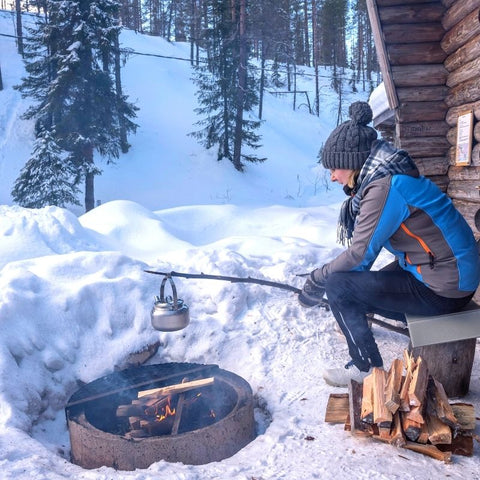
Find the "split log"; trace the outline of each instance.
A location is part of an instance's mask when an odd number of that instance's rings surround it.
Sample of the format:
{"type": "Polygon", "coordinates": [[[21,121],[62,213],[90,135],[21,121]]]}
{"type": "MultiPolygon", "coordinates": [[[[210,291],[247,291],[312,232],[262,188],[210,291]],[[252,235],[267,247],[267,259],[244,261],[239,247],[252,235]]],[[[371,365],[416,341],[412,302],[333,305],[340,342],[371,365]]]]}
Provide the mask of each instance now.
{"type": "Polygon", "coordinates": [[[408,442],[403,448],[423,454],[435,459],[443,461],[446,463],[451,463],[451,452],[443,452],[433,445],[428,445],[430,444],[425,445],[413,442],[408,442]]]}
{"type": "Polygon", "coordinates": [[[330,394],[327,404],[325,419],[325,423],[331,423],[335,424],[340,423],[345,423],[349,412],[349,393],[343,393],[341,394],[330,394]]]}
{"type": "Polygon", "coordinates": [[[152,396],[159,397],[181,393],[193,389],[205,387],[214,384],[214,377],[208,377],[210,378],[201,379],[163,387],[141,391],[138,391],[137,398],[140,398],[148,396],[152,396]]]}
{"type": "Polygon", "coordinates": [[[474,407],[472,404],[460,403],[450,404],[454,416],[457,421],[458,429],[465,431],[474,430],[476,427],[476,417],[474,407]]]}
{"type": "Polygon", "coordinates": [[[385,406],[392,414],[396,413],[400,406],[400,393],[403,376],[403,362],[399,359],[395,359],[392,363],[387,377],[385,391],[385,406]]]}
{"type": "Polygon", "coordinates": [[[380,437],[389,437],[392,421],[392,413],[386,408],[385,401],[385,395],[386,373],[383,368],[374,367],[372,370],[373,384],[373,422],[378,426],[380,437]]]}
{"type": "Polygon", "coordinates": [[[373,376],[371,374],[364,378],[363,383],[363,391],[361,409],[361,417],[362,421],[369,423],[373,423],[374,410],[373,389],[374,388],[373,381],[373,376]]]}
{"type": "Polygon", "coordinates": [[[450,54],[456,50],[480,33],[480,26],[479,15],[480,9],[476,7],[476,9],[451,28],[443,37],[441,40],[441,48],[448,54],[450,54]]]}
{"type": "Polygon", "coordinates": [[[391,444],[396,447],[403,447],[406,443],[406,437],[403,430],[400,412],[397,412],[393,417],[393,426],[390,441],[391,444]]]}
{"type": "Polygon", "coordinates": [[[179,396],[175,410],[175,416],[171,432],[171,435],[175,435],[179,433],[178,432],[182,416],[183,410],[183,408],[185,404],[185,393],[181,393],[179,396]]]}
{"type": "Polygon", "coordinates": [[[444,65],[446,69],[450,72],[452,72],[460,67],[465,64],[476,58],[480,55],[480,33],[450,55],[445,59],[444,65]]]}
{"type": "Polygon", "coordinates": [[[418,438],[422,429],[422,424],[408,418],[407,419],[407,415],[411,412],[400,412],[402,427],[406,437],[411,441],[415,442],[418,438]]]}
{"type": "Polygon", "coordinates": [[[416,406],[418,407],[424,405],[426,395],[428,380],[428,369],[425,361],[420,356],[416,362],[416,367],[413,373],[413,377],[408,390],[409,402],[411,406],[416,406]]]}
{"type": "Polygon", "coordinates": [[[144,410],[141,405],[135,405],[129,404],[127,405],[119,405],[116,410],[116,416],[119,417],[131,417],[140,416],[144,415],[144,410]]]}
{"type": "Polygon", "coordinates": [[[449,403],[445,390],[442,384],[434,378],[430,377],[428,388],[428,396],[429,400],[427,404],[427,407],[430,414],[436,416],[441,421],[450,427],[455,429],[458,425],[458,422],[449,403]]]}
{"type": "Polygon", "coordinates": [[[426,424],[428,428],[428,439],[432,445],[442,444],[452,444],[452,432],[450,427],[444,423],[437,417],[433,415],[427,415],[426,420],[426,424]]]}
{"type": "Polygon", "coordinates": [[[449,451],[452,455],[473,456],[474,451],[473,444],[473,438],[471,435],[457,434],[452,438],[452,443],[445,445],[440,444],[436,445],[439,450],[444,451],[449,451]]]}
{"type": "Polygon", "coordinates": [[[428,437],[429,437],[428,427],[426,422],[425,421],[422,425],[421,423],[421,428],[420,433],[417,439],[417,442],[421,444],[427,444],[429,439],[428,437]]]}
{"type": "Polygon", "coordinates": [[[455,25],[469,14],[476,8],[480,6],[480,2],[477,0],[464,0],[453,2],[451,7],[444,13],[442,20],[442,24],[443,28],[447,31],[451,29],[455,25]]]}
{"type": "Polygon", "coordinates": [[[424,410],[423,406],[411,406],[409,411],[408,412],[404,412],[405,416],[406,419],[415,423],[416,424],[423,425],[425,422],[423,411],[424,410]]]}
{"type": "Polygon", "coordinates": [[[357,436],[371,436],[373,433],[372,426],[361,420],[361,409],[363,385],[351,379],[349,386],[349,396],[350,400],[349,405],[349,409],[350,431],[357,436]]]}

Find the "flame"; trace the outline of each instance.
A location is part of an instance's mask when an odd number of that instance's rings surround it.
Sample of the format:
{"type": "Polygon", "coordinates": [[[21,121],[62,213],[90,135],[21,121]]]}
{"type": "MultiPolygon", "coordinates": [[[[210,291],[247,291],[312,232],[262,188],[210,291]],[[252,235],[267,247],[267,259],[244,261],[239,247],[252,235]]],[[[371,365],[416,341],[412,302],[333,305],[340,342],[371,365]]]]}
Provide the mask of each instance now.
{"type": "Polygon", "coordinates": [[[175,415],[176,411],[176,409],[175,408],[171,408],[170,402],[171,398],[169,396],[168,400],[168,403],[157,410],[156,415],[156,422],[160,422],[171,416],[175,415]]]}

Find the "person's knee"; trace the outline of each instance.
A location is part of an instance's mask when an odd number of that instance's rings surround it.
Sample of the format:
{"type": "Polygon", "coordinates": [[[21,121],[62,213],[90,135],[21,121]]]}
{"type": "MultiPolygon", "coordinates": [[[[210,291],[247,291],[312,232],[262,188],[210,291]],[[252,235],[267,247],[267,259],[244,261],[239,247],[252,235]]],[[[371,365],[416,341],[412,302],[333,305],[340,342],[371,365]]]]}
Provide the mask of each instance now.
{"type": "Polygon", "coordinates": [[[327,296],[330,299],[343,297],[345,293],[348,293],[348,289],[346,280],[344,272],[336,272],[329,275],[326,280],[325,284],[325,288],[327,296]]]}

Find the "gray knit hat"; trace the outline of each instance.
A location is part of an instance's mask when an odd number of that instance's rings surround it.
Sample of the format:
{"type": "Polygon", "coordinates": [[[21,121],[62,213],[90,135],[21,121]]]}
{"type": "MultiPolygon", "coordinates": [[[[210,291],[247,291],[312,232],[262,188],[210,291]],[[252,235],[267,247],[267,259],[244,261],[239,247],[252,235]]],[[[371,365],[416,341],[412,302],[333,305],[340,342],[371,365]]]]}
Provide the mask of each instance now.
{"type": "Polygon", "coordinates": [[[361,168],[370,154],[372,142],[377,139],[377,132],[371,127],[366,126],[372,121],[373,115],[372,110],[367,102],[358,101],[351,104],[349,108],[349,112],[350,120],[343,123],[333,130],[325,143],[321,156],[322,165],[327,169],[349,169],[356,170],[361,168]]]}

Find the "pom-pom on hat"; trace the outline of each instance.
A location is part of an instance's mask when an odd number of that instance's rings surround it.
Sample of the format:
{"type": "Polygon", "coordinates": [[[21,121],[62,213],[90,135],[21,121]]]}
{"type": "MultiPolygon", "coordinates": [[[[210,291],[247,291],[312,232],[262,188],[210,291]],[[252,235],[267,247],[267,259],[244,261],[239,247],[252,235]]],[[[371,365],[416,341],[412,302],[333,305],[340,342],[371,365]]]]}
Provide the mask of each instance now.
{"type": "Polygon", "coordinates": [[[335,128],[328,138],[323,148],[321,156],[322,165],[328,169],[348,169],[357,170],[361,168],[370,154],[372,142],[377,139],[377,133],[372,127],[366,126],[372,121],[373,115],[371,108],[367,102],[358,101],[350,105],[349,112],[350,119],[335,128]]]}

